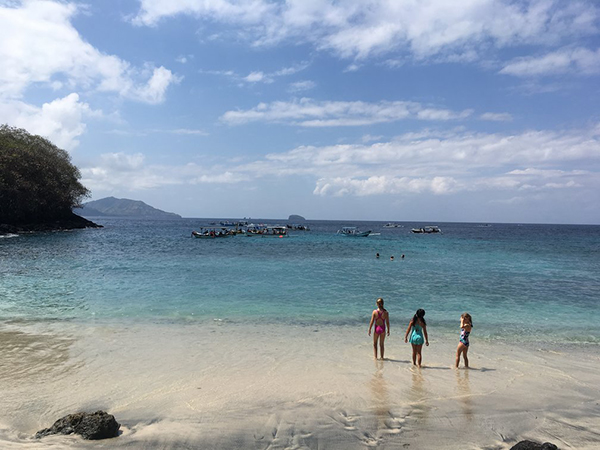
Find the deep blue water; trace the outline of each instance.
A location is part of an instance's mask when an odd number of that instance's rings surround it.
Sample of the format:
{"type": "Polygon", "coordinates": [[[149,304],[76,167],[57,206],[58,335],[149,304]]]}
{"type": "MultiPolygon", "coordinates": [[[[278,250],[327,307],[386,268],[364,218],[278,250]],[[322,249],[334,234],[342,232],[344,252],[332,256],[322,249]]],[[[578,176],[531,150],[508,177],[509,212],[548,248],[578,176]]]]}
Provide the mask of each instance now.
{"type": "Polygon", "coordinates": [[[461,312],[471,312],[477,333],[481,338],[542,340],[547,341],[600,343],[600,226],[433,223],[404,223],[404,228],[383,228],[383,222],[353,222],[309,221],[311,232],[292,231],[289,238],[250,238],[242,236],[227,239],[203,240],[192,238],[190,232],[209,222],[201,219],[158,221],[101,218],[104,229],[36,234],[0,239],[0,322],[18,321],[147,322],[157,321],[176,324],[217,319],[253,325],[277,322],[312,327],[323,325],[366,326],[377,297],[384,297],[394,326],[403,327],[417,308],[425,308],[431,329],[455,333],[461,312]],[[342,225],[356,225],[382,234],[365,238],[350,238],[334,234],[342,225]],[[440,225],[443,235],[411,235],[411,226],[440,225]]]}

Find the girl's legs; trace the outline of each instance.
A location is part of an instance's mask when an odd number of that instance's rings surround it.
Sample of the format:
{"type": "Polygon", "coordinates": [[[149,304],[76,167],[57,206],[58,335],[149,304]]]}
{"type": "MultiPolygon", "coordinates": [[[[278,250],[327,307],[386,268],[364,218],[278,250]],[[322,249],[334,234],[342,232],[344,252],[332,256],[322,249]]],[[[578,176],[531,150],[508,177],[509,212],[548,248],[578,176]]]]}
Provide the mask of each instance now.
{"type": "Polygon", "coordinates": [[[468,367],[468,360],[467,355],[468,347],[466,346],[461,342],[460,341],[457,348],[455,366],[457,368],[459,367],[460,359],[461,354],[462,354],[465,362],[465,367],[468,367]]]}
{"type": "Polygon", "coordinates": [[[379,341],[380,345],[380,350],[381,360],[385,359],[384,358],[384,352],[385,350],[384,345],[385,337],[385,333],[381,333],[379,341]]]}
{"type": "Polygon", "coordinates": [[[417,364],[420,368],[421,367],[422,359],[422,349],[423,345],[418,345],[417,348],[417,364]]]}
{"type": "Polygon", "coordinates": [[[373,333],[373,343],[374,359],[377,360],[377,341],[380,335],[376,334],[378,333],[373,333]]]}
{"type": "Polygon", "coordinates": [[[422,355],[421,350],[422,352],[422,345],[419,345],[411,344],[413,349],[413,354],[412,358],[413,362],[413,365],[417,365],[421,368],[422,355]]]}

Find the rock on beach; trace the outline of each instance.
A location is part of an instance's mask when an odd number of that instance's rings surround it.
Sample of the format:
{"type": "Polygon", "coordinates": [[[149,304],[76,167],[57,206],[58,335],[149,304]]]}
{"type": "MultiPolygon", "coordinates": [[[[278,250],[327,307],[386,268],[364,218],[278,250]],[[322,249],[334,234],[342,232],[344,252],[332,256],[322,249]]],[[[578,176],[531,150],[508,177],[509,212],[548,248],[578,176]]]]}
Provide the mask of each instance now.
{"type": "Polygon", "coordinates": [[[551,443],[547,442],[543,444],[527,440],[523,440],[525,441],[521,441],[511,448],[510,450],[558,450],[557,446],[551,443]]]}
{"type": "Polygon", "coordinates": [[[98,411],[93,413],[84,413],[84,412],[68,415],[58,420],[49,428],[41,430],[36,433],[35,438],[41,438],[49,435],[58,434],[68,435],[71,434],[80,434],[84,439],[91,440],[99,440],[118,436],[118,432],[120,425],[113,416],[103,411],[98,411]]]}

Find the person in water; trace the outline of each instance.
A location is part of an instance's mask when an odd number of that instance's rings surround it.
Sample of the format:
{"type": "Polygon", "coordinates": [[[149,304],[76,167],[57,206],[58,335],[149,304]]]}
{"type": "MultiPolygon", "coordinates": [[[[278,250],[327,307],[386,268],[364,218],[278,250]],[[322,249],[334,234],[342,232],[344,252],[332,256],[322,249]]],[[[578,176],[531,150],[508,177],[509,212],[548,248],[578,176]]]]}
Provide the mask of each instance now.
{"type": "Polygon", "coordinates": [[[412,349],[412,357],[413,365],[417,365],[421,368],[422,360],[422,347],[424,343],[429,347],[428,337],[425,319],[424,320],[425,312],[423,309],[418,309],[409,324],[405,336],[405,343],[410,342],[412,349]],[[409,337],[409,332],[410,334],[410,340],[409,337]]]}
{"type": "Polygon", "coordinates": [[[387,311],[384,307],[384,302],[383,298],[378,298],[376,302],[378,307],[373,311],[369,326],[368,335],[371,336],[371,331],[374,324],[375,326],[373,337],[373,342],[374,358],[377,359],[378,353],[377,348],[378,340],[382,361],[384,358],[384,343],[386,335],[386,328],[387,330],[387,336],[389,336],[390,330],[389,315],[387,311]]]}
{"type": "Polygon", "coordinates": [[[465,367],[468,368],[469,366],[468,356],[467,355],[470,343],[469,342],[469,336],[473,326],[471,315],[468,313],[463,313],[461,316],[461,320],[460,327],[461,329],[458,347],[457,347],[455,367],[457,368],[459,367],[460,359],[461,353],[464,360],[465,367]]]}

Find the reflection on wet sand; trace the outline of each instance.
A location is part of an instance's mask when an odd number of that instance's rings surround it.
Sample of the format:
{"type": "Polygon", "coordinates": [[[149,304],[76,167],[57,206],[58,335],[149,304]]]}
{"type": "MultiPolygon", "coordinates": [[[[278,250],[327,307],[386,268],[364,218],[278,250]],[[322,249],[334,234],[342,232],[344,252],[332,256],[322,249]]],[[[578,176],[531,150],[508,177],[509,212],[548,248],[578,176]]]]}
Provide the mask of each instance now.
{"type": "Polygon", "coordinates": [[[390,416],[389,394],[388,390],[387,383],[384,377],[384,361],[380,360],[375,360],[375,371],[370,384],[373,402],[373,410],[377,423],[377,429],[387,428],[386,421],[390,416]]]}
{"type": "Polygon", "coordinates": [[[473,411],[472,398],[469,378],[470,370],[455,370],[457,385],[456,389],[458,394],[458,398],[462,408],[463,415],[467,421],[473,421],[473,411]]]}
{"type": "Polygon", "coordinates": [[[426,388],[424,375],[421,368],[415,367],[411,368],[412,376],[412,384],[408,394],[409,401],[413,409],[412,410],[411,415],[414,419],[427,421],[431,407],[431,406],[427,400],[429,395],[429,393],[426,388]]]}

